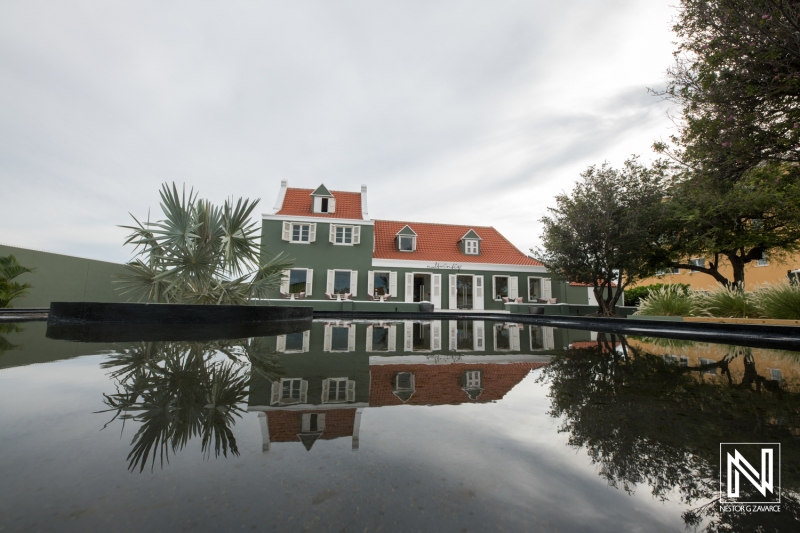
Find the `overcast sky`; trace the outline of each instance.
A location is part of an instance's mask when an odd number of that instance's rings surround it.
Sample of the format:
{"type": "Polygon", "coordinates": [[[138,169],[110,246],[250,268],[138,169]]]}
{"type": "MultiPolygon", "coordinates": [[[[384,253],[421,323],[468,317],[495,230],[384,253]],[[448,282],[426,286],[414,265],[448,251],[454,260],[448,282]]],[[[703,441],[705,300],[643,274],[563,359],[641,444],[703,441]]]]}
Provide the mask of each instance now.
{"type": "Polygon", "coordinates": [[[131,251],[122,247],[130,212],[145,218],[148,208],[158,211],[158,187],[167,180],[194,186],[205,198],[220,202],[227,196],[261,198],[259,213],[271,210],[283,178],[292,186],[355,191],[367,184],[371,218],[495,226],[523,251],[539,244],[540,220],[558,192],[570,188],[586,166],[607,160],[618,165],[633,152],[652,159],[651,142],[672,132],[666,105],[647,93],[647,87],[662,87],[672,58],[674,6],[655,0],[396,1],[240,2],[5,0],[0,9],[0,243],[115,261],[128,261],[131,251]]]}

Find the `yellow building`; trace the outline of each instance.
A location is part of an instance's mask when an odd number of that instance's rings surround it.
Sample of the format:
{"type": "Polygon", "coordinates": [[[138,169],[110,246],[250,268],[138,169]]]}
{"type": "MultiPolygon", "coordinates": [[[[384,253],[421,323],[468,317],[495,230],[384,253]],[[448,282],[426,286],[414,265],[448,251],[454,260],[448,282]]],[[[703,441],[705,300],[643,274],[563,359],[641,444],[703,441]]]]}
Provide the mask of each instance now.
{"type": "MultiPolygon", "coordinates": [[[[752,290],[763,283],[776,283],[787,280],[788,271],[800,271],[800,253],[785,257],[768,258],[748,263],[745,267],[745,290],[752,290]]],[[[710,290],[716,288],[719,284],[713,277],[705,273],[684,269],[673,269],[662,274],[639,281],[635,286],[644,286],[658,283],[671,284],[689,284],[693,290],[710,290]]],[[[720,273],[728,279],[733,279],[733,272],[729,263],[723,259],[720,266],[720,273]]],[[[706,265],[708,260],[700,258],[693,258],[689,261],[694,264],[706,265]]]]}

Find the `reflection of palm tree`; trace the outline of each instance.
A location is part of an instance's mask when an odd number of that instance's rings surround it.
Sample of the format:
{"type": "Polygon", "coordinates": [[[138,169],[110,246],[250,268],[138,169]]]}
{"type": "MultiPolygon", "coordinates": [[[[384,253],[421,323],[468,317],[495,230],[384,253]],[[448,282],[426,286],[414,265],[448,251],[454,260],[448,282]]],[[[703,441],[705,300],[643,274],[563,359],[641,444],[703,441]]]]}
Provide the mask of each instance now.
{"type": "MultiPolygon", "coordinates": [[[[584,447],[602,476],[613,486],[632,492],[640,485],[648,484],[654,497],[666,501],[676,491],[685,504],[698,506],[682,516],[687,525],[698,525],[707,517],[707,531],[791,530],[788,526],[800,517],[800,457],[791,432],[800,425],[800,394],[783,391],[779,394],[759,393],[741,383],[731,386],[695,379],[686,368],[665,363],[664,358],[636,349],[621,357],[618,350],[608,350],[610,343],[602,341],[593,349],[573,349],[554,357],[540,378],[550,382],[551,415],[562,420],[561,431],[568,432],[571,446],[584,447]],[[719,493],[719,442],[762,442],[784,442],[782,462],[783,501],[781,513],[758,513],[758,528],[749,516],[721,512],[715,503],[719,493]]],[[[748,353],[741,352],[736,355],[748,358],[748,353]]]]}
{"type": "Polygon", "coordinates": [[[22,331],[22,328],[12,323],[8,323],[4,324],[0,324],[0,355],[2,355],[5,351],[9,351],[19,347],[19,346],[12,343],[6,339],[5,335],[12,333],[17,333],[22,331]]]}
{"type": "Polygon", "coordinates": [[[104,402],[115,415],[106,426],[118,418],[124,421],[133,420],[141,424],[132,441],[133,448],[128,456],[129,468],[133,471],[138,465],[141,472],[149,459],[152,468],[158,455],[163,468],[164,459],[169,460],[169,454],[181,450],[192,438],[201,437],[203,453],[210,457],[212,442],[215,456],[239,453],[235,437],[231,429],[243,410],[239,405],[246,400],[249,381],[248,365],[260,373],[275,376],[281,372],[275,358],[266,348],[263,339],[220,341],[203,343],[177,342],[143,343],[109,356],[102,366],[112,370],[111,375],[117,382],[117,393],[105,396],[104,402]]]}

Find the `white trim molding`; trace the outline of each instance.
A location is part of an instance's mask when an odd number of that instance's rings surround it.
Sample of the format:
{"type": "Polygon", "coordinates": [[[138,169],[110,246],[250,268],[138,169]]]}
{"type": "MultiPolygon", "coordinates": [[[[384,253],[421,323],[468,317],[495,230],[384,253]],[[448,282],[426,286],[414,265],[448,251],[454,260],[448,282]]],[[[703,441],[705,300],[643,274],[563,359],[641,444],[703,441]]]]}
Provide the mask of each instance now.
{"type": "Polygon", "coordinates": [[[372,258],[372,267],[401,268],[405,268],[426,271],[440,270],[447,271],[484,271],[518,273],[548,273],[546,267],[542,266],[503,264],[477,263],[475,262],[461,262],[457,263],[413,260],[385,259],[372,258]]]}
{"type": "Polygon", "coordinates": [[[279,215],[263,213],[262,215],[262,219],[294,222],[311,222],[322,223],[327,222],[335,224],[364,225],[374,226],[374,221],[370,220],[352,219],[348,219],[325,216],[301,216],[279,215]]]}

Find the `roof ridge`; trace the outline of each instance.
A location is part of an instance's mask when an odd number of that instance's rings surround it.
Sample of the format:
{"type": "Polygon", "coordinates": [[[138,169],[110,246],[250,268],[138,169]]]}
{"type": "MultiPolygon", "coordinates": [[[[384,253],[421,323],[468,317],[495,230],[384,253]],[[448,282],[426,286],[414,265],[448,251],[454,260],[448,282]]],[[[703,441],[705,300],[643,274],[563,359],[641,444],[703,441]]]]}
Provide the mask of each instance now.
{"type": "Polygon", "coordinates": [[[419,222],[396,220],[372,219],[376,222],[390,222],[409,225],[412,224],[417,224],[436,225],[440,226],[463,227],[472,229],[476,228],[491,229],[497,230],[492,226],[469,225],[465,224],[452,224],[433,222],[419,222]]]}
{"type": "MultiPolygon", "coordinates": [[[[344,191],[328,189],[329,193],[339,193],[352,194],[361,195],[361,191],[344,191]]],[[[293,187],[287,187],[287,192],[288,190],[303,191],[310,191],[314,192],[318,189],[307,188],[293,187]]]]}

